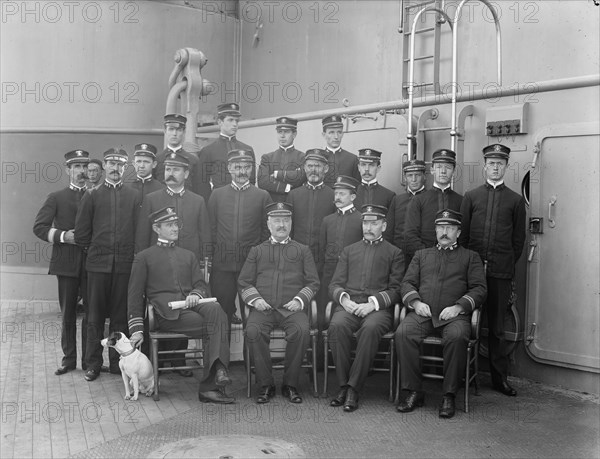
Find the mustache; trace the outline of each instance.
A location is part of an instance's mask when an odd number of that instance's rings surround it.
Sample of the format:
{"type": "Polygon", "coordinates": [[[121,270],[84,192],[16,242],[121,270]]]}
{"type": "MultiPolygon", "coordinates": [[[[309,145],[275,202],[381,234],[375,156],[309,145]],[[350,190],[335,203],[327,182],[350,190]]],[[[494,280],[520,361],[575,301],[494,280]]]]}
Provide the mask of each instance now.
{"type": "Polygon", "coordinates": [[[166,181],[164,182],[170,182],[168,181],[176,182],[176,178],[175,180],[174,176],[170,176],[164,180],[166,181]]]}
{"type": "Polygon", "coordinates": [[[443,235],[439,238],[443,239],[447,239],[450,240],[450,239],[447,235],[443,235]]]}

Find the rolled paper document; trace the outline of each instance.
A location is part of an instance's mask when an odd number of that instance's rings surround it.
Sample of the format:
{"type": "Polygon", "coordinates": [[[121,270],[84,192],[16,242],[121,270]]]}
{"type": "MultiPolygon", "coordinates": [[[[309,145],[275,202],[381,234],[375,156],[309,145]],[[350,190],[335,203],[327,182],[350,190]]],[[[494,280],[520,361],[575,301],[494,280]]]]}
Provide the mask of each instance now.
{"type": "MultiPolygon", "coordinates": [[[[168,306],[172,309],[181,309],[185,308],[186,304],[186,300],[181,300],[179,301],[173,301],[168,303],[168,306]]],[[[217,300],[217,298],[212,297],[210,298],[205,298],[199,299],[199,300],[198,304],[209,303],[218,301],[217,300]]]]}

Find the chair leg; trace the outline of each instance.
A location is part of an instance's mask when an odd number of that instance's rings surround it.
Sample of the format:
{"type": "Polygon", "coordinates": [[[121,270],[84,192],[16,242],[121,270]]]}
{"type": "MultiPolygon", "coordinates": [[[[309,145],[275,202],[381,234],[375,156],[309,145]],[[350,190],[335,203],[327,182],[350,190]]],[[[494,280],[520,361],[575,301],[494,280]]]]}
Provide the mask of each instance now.
{"type": "Polygon", "coordinates": [[[389,395],[388,400],[393,403],[394,397],[394,377],[395,359],[395,355],[394,338],[390,338],[390,349],[389,353],[390,357],[389,385],[389,395]]]}
{"type": "Polygon", "coordinates": [[[151,351],[155,386],[154,389],[153,398],[156,402],[160,400],[159,393],[159,372],[158,349],[158,339],[151,339],[150,342],[151,351]]]}
{"type": "Polygon", "coordinates": [[[250,356],[250,352],[249,348],[245,343],[244,345],[245,355],[246,360],[246,364],[247,386],[247,398],[251,398],[251,369],[250,356]]]}
{"type": "Polygon", "coordinates": [[[311,354],[312,360],[312,364],[313,386],[313,396],[318,399],[319,396],[318,390],[317,369],[317,360],[316,356],[317,344],[317,336],[316,334],[312,336],[312,350],[311,354]]]}
{"type": "Polygon", "coordinates": [[[394,399],[395,404],[399,404],[400,392],[400,363],[396,361],[396,379],[395,400],[394,399]]]}
{"type": "Polygon", "coordinates": [[[478,396],[479,395],[479,342],[477,341],[474,347],[473,353],[474,365],[474,394],[478,396]]]}
{"type": "Polygon", "coordinates": [[[465,413],[469,413],[469,396],[470,378],[471,374],[470,373],[471,362],[472,348],[469,346],[467,349],[467,358],[466,373],[465,380],[464,409],[465,413]]]}
{"type": "Polygon", "coordinates": [[[324,345],[324,370],[323,397],[327,398],[328,394],[328,359],[328,336],[324,335],[323,339],[324,345]]]}

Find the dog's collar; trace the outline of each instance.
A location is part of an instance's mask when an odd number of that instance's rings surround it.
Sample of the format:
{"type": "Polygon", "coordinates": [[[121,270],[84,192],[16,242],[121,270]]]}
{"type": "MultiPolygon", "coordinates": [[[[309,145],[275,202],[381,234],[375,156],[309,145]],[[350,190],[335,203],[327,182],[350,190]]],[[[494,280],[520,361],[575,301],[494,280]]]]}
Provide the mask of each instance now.
{"type": "Polygon", "coordinates": [[[134,350],[138,350],[134,347],[131,347],[133,348],[129,351],[120,355],[120,359],[121,359],[130,355],[136,351],[134,350]]]}

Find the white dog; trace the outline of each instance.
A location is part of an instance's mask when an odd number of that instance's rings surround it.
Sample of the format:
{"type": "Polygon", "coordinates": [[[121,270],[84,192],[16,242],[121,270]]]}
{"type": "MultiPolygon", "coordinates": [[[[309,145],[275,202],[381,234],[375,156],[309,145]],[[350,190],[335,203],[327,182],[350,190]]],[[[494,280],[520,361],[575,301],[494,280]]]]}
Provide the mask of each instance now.
{"type": "Polygon", "coordinates": [[[121,371],[126,393],[125,400],[137,400],[140,391],[147,396],[151,396],[154,391],[154,377],[152,364],[146,356],[132,345],[129,339],[122,332],[112,332],[109,337],[101,341],[101,345],[114,348],[120,354],[119,367],[121,371]],[[131,394],[131,386],[133,389],[133,397],[131,394]]]}

